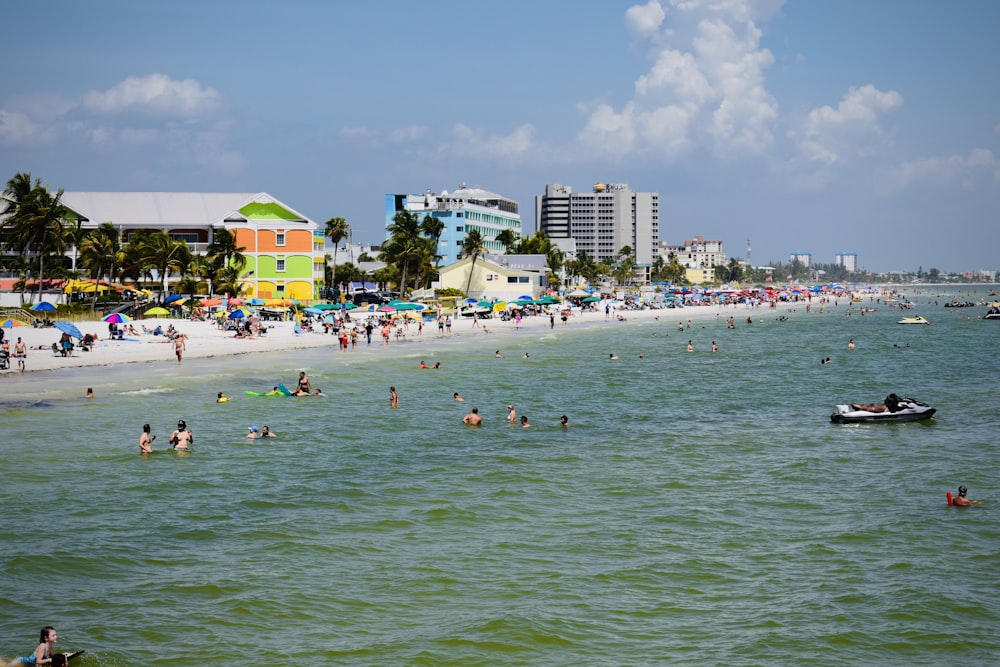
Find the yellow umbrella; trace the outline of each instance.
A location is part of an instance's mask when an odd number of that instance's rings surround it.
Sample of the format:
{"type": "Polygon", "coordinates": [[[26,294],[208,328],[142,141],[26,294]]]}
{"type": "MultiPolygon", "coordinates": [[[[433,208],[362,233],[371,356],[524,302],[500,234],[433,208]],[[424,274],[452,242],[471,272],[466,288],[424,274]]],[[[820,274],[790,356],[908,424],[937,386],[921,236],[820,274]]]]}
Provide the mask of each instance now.
{"type": "Polygon", "coordinates": [[[493,312],[501,312],[505,310],[507,305],[505,301],[499,301],[493,305],[493,312]]]}
{"type": "Polygon", "coordinates": [[[144,315],[161,316],[170,315],[170,311],[164,308],[160,307],[154,307],[144,311],[144,315]]]}

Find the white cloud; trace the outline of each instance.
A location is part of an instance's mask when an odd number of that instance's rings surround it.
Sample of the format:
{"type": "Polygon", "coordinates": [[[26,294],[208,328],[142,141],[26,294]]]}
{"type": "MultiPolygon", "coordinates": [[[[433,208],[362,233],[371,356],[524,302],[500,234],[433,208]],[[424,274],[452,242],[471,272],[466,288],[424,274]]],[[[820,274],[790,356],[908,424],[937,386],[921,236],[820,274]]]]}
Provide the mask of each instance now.
{"type": "Polygon", "coordinates": [[[870,84],[857,88],[852,86],[836,108],[825,106],[810,110],[800,129],[790,132],[790,136],[796,141],[799,153],[807,160],[830,164],[846,162],[849,158],[869,154],[884,140],[886,132],[882,125],[882,117],[903,105],[903,97],[895,91],[882,92],[870,84]]]}
{"type": "Polygon", "coordinates": [[[84,96],[82,102],[83,108],[96,113],[111,114],[126,112],[140,112],[171,116],[189,116],[212,110],[221,105],[222,97],[218,91],[203,86],[193,79],[175,80],[164,74],[150,74],[142,77],[129,77],[106,91],[91,91],[84,96]]]}
{"type": "Polygon", "coordinates": [[[453,141],[441,147],[441,151],[457,157],[473,157],[483,159],[517,160],[532,152],[535,147],[535,127],[529,124],[523,124],[506,136],[487,135],[481,130],[475,130],[460,123],[453,128],[453,141]]]}
{"type": "Polygon", "coordinates": [[[652,66],[635,80],[635,96],[618,108],[606,103],[584,106],[590,116],[577,138],[578,145],[597,154],[638,154],[675,158],[700,146],[723,159],[766,152],[773,144],[773,127],[778,117],[778,104],[765,87],[764,72],[775,62],[771,52],[761,46],[761,33],[754,20],[769,17],[784,0],[651,0],[646,5],[635,5],[626,12],[625,23],[631,34],[649,43],[652,66]]]}
{"type": "Polygon", "coordinates": [[[666,15],[665,11],[657,0],[651,0],[645,5],[635,5],[626,11],[625,21],[628,31],[638,37],[645,37],[654,33],[658,30],[666,15]]]}
{"type": "Polygon", "coordinates": [[[411,126],[399,128],[391,131],[388,136],[388,140],[393,144],[411,143],[425,137],[428,131],[428,127],[417,125],[411,125],[411,126]]]}
{"type": "Polygon", "coordinates": [[[36,122],[27,114],[22,112],[0,109],[0,144],[17,145],[28,145],[36,143],[50,143],[54,137],[50,128],[36,122]]]}
{"type": "Polygon", "coordinates": [[[981,148],[970,151],[967,155],[933,156],[907,161],[885,172],[881,181],[882,189],[890,192],[914,187],[927,188],[950,187],[957,184],[967,191],[982,187],[995,188],[1000,182],[1000,161],[991,150],[981,148]]]}

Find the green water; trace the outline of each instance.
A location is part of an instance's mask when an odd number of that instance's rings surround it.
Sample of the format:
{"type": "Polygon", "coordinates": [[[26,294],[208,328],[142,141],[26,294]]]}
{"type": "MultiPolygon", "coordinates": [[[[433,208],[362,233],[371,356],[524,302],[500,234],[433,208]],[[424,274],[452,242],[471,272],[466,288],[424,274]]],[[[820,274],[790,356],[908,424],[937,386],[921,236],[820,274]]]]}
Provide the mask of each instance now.
{"type": "Polygon", "coordinates": [[[27,655],[43,624],[58,628],[61,648],[87,648],[78,665],[549,665],[991,665],[1000,654],[1000,541],[996,438],[1000,424],[1000,323],[976,320],[986,309],[942,309],[922,293],[916,310],[847,315],[846,304],[776,322],[779,312],[734,310],[736,330],[713,318],[677,332],[685,311],[666,311],[659,321],[525,331],[515,337],[459,336],[349,353],[329,349],[144,365],[3,377],[0,548],[0,656],[27,655]],[[934,421],[840,427],[828,421],[836,403],[879,400],[891,391],[925,400],[940,410],[934,421]],[[197,434],[194,453],[137,456],[140,424],[149,421],[162,449],[178,417],[197,434]],[[293,382],[300,368],[330,395],[325,399],[244,398],[242,392],[293,382]],[[963,483],[984,507],[948,508],[943,494],[963,483]],[[512,428],[503,423],[509,401],[530,418],[532,429],[512,428]],[[248,425],[267,423],[280,437],[266,442],[245,440],[248,425]],[[486,419],[482,429],[464,428],[460,417],[475,404],[486,419]],[[923,313],[933,326],[899,326],[896,319],[923,313]],[[400,390],[400,409],[388,408],[388,385],[400,390]],[[442,370],[417,370],[420,359],[442,362],[442,370]],[[226,405],[212,402],[219,390],[239,397],[226,405]],[[86,386],[95,386],[96,401],[79,400],[86,386]],[[557,427],[564,412],[574,426],[557,427]]]}

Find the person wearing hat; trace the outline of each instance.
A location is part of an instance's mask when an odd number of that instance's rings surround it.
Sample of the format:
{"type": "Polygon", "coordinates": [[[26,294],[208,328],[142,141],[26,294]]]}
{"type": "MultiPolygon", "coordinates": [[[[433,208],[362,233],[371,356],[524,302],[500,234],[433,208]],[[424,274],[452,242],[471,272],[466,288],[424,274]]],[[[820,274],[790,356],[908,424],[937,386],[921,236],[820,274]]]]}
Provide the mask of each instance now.
{"type": "Polygon", "coordinates": [[[185,420],[179,420],[177,424],[177,429],[173,431],[170,440],[174,450],[179,450],[184,451],[188,450],[193,443],[193,433],[188,429],[185,420]]]}
{"type": "Polygon", "coordinates": [[[980,501],[974,501],[970,500],[966,497],[967,493],[967,486],[960,486],[958,489],[958,496],[953,499],[952,504],[956,506],[972,506],[981,504],[980,501]]]}

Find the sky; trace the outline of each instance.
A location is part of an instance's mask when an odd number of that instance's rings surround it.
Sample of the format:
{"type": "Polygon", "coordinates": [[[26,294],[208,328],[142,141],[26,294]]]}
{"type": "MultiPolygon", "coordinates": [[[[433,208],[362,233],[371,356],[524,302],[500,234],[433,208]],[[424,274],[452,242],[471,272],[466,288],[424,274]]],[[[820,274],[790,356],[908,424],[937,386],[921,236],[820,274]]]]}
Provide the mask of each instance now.
{"type": "Polygon", "coordinates": [[[587,193],[595,183],[626,183],[634,190],[660,193],[660,239],[675,245],[697,236],[723,241],[726,256],[745,259],[749,238],[753,265],[789,260],[791,253],[811,253],[813,263],[832,263],[839,252],[857,253],[859,267],[873,272],[1000,270],[1000,3],[989,0],[652,0],[645,2],[557,0],[328,2],[324,0],[176,0],[169,2],[44,0],[6,4],[0,50],[0,181],[26,171],[56,191],[266,192],[321,224],[334,216],[348,219],[356,244],[383,240],[385,195],[478,186],[518,201],[526,234],[535,230],[535,197],[553,182],[587,193]]]}

